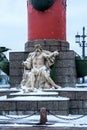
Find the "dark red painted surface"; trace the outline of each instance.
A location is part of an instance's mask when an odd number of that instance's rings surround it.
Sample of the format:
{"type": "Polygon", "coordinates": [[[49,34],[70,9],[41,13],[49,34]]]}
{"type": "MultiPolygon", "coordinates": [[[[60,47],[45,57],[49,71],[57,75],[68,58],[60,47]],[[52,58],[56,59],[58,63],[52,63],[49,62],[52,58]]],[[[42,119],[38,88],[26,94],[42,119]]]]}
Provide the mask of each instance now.
{"type": "Polygon", "coordinates": [[[48,9],[43,12],[37,10],[33,8],[33,7],[28,0],[28,40],[44,39],[55,39],[66,40],[66,10],[64,6],[64,1],[66,2],[66,0],[60,0],[56,0],[52,6],[48,9]]]}

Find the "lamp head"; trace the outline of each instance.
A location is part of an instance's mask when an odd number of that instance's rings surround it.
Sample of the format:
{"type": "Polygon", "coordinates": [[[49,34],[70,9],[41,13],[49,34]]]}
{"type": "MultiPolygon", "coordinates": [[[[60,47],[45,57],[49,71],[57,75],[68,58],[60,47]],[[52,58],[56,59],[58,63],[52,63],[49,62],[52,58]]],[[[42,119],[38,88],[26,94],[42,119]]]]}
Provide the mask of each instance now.
{"type": "Polygon", "coordinates": [[[76,43],[80,43],[80,36],[77,32],[77,35],[75,35],[75,41],[76,43]]]}

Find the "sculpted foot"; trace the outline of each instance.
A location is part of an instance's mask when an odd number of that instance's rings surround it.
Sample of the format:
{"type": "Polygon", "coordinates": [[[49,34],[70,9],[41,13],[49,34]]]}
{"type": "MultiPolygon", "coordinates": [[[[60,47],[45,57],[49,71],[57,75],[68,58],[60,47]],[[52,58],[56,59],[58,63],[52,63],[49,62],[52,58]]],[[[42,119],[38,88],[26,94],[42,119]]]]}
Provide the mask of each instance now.
{"type": "Polygon", "coordinates": [[[61,87],[62,86],[56,85],[55,84],[55,89],[60,89],[61,87]]]}
{"type": "Polygon", "coordinates": [[[30,92],[34,92],[34,88],[32,87],[27,90],[30,92]]]}

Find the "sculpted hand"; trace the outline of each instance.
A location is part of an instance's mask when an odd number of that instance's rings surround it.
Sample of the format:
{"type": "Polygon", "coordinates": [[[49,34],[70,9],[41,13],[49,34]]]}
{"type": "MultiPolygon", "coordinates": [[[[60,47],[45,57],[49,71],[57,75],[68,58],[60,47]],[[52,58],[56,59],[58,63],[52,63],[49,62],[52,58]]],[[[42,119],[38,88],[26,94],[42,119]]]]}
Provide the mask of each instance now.
{"type": "Polygon", "coordinates": [[[24,61],[23,60],[22,65],[25,65],[27,63],[24,61]]]}
{"type": "Polygon", "coordinates": [[[56,56],[60,53],[58,51],[54,51],[54,56],[56,56]]]}

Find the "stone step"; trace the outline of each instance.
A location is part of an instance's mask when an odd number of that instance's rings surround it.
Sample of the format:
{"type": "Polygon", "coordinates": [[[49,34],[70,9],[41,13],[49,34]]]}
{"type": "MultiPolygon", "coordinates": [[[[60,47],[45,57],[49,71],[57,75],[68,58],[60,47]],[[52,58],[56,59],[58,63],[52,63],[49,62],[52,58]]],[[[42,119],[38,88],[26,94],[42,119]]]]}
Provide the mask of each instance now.
{"type": "Polygon", "coordinates": [[[6,96],[2,98],[0,98],[0,112],[3,116],[3,112],[5,115],[6,113],[9,114],[14,113],[18,114],[19,112],[19,115],[21,111],[22,114],[28,114],[32,112],[37,111],[37,113],[40,109],[40,108],[44,107],[49,111],[51,111],[55,113],[56,114],[65,115],[69,114],[69,98],[62,97],[56,96],[58,97],[48,96],[22,96],[18,97],[20,96],[17,97],[17,96],[13,98],[7,98],[6,96]]]}
{"type": "Polygon", "coordinates": [[[0,96],[9,95],[11,93],[16,93],[20,91],[16,89],[4,88],[0,88],[0,96]]]}
{"type": "Polygon", "coordinates": [[[67,98],[71,99],[69,101],[69,112],[70,114],[81,115],[87,115],[87,87],[83,87],[81,84],[80,86],[74,87],[73,88],[67,87],[59,89],[55,90],[57,89],[53,90],[47,90],[47,89],[43,91],[48,92],[58,92],[59,94],[59,96],[69,97],[67,98]]]}
{"type": "Polygon", "coordinates": [[[50,97],[50,96],[54,97],[58,97],[58,92],[48,92],[40,91],[41,90],[38,91],[25,93],[22,91],[15,93],[11,93],[7,95],[7,98],[19,97],[23,96],[22,97],[26,96],[24,97],[31,96],[42,96],[40,97],[46,96],[50,97]]]}

